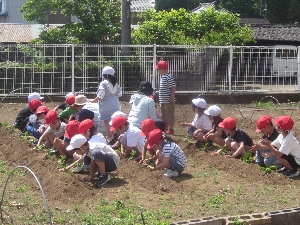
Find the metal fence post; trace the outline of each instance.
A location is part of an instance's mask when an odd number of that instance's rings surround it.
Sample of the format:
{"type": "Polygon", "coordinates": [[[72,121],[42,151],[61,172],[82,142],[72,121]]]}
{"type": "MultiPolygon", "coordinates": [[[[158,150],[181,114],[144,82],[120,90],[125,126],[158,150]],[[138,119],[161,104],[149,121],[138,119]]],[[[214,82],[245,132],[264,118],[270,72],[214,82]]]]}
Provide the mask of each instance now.
{"type": "Polygon", "coordinates": [[[72,54],[71,52],[72,56],[71,62],[72,68],[72,73],[71,77],[72,76],[71,82],[72,84],[71,83],[72,91],[71,89],[72,93],[75,93],[75,67],[74,69],[75,65],[75,58],[74,54],[75,54],[74,48],[74,44],[72,44],[71,46],[72,52],[71,50],[72,54]]]}
{"type": "Polygon", "coordinates": [[[232,72],[233,56],[233,47],[234,46],[230,45],[230,56],[229,60],[228,73],[228,86],[229,90],[228,90],[230,94],[232,91],[232,82],[231,78],[232,76],[232,72]]]}
{"type": "Polygon", "coordinates": [[[300,46],[298,46],[297,59],[297,82],[298,92],[300,92],[300,46]]]}
{"type": "Polygon", "coordinates": [[[156,89],[155,79],[156,75],[155,75],[156,73],[156,68],[155,70],[156,62],[156,51],[157,51],[156,47],[157,47],[155,43],[153,46],[153,66],[152,79],[151,81],[153,89],[157,90],[156,89]]]}

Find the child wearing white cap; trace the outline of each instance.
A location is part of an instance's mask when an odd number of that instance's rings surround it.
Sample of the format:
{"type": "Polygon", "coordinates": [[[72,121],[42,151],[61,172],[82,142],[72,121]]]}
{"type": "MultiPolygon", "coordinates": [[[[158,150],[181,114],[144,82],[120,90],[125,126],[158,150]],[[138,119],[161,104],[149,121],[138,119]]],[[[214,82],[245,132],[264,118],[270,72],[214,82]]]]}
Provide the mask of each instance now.
{"type": "Polygon", "coordinates": [[[207,115],[208,115],[209,119],[212,120],[212,128],[208,133],[204,135],[204,139],[209,143],[209,147],[213,147],[213,143],[215,143],[220,146],[224,146],[225,142],[224,141],[227,137],[226,133],[224,132],[223,128],[219,127],[219,125],[223,120],[221,117],[221,109],[216,105],[212,105],[214,106],[210,106],[208,109],[203,112],[207,115]]]}
{"type": "Polygon", "coordinates": [[[118,98],[122,96],[122,92],[120,87],[117,83],[117,78],[116,80],[115,72],[113,68],[109,66],[107,66],[103,68],[102,73],[103,80],[99,85],[99,87],[97,93],[97,97],[94,99],[89,99],[88,101],[93,103],[98,102],[99,106],[100,120],[103,120],[104,122],[107,138],[108,143],[109,145],[113,145],[114,144],[113,137],[114,139],[113,132],[110,131],[110,127],[109,123],[111,119],[112,114],[120,110],[121,106],[118,98]]]}
{"type": "Polygon", "coordinates": [[[196,146],[199,147],[202,143],[207,141],[204,138],[205,134],[212,129],[212,125],[207,115],[204,114],[207,104],[205,100],[201,98],[196,98],[198,99],[192,99],[192,106],[193,110],[196,114],[192,123],[183,122],[181,125],[183,126],[187,126],[188,128],[187,130],[190,135],[196,140],[197,140],[196,146]]]}

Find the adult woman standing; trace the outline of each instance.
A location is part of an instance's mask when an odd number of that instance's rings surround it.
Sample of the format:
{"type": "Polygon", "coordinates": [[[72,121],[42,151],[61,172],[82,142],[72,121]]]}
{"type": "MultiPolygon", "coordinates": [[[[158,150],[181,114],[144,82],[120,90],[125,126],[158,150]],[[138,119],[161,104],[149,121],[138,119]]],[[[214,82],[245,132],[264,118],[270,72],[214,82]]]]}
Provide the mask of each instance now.
{"type": "Polygon", "coordinates": [[[154,89],[152,88],[152,84],[148,81],[142,81],[140,84],[139,90],[139,94],[135,96],[135,97],[132,101],[132,107],[128,117],[128,122],[132,125],[138,128],[142,128],[141,127],[142,122],[146,119],[152,119],[155,121],[160,121],[156,114],[156,109],[154,100],[152,98],[148,97],[153,94],[154,89]]]}
{"type": "Polygon", "coordinates": [[[109,123],[111,119],[112,114],[116,112],[116,111],[120,111],[120,106],[119,97],[123,96],[122,95],[122,92],[120,87],[117,83],[116,77],[115,76],[115,72],[113,68],[109,66],[107,66],[103,68],[102,72],[102,76],[103,80],[99,85],[99,87],[97,93],[97,97],[94,99],[88,101],[91,102],[98,102],[99,104],[99,109],[100,117],[99,119],[104,121],[105,128],[107,137],[107,141],[109,145],[113,145],[113,132],[110,131],[110,127],[109,123]]]}

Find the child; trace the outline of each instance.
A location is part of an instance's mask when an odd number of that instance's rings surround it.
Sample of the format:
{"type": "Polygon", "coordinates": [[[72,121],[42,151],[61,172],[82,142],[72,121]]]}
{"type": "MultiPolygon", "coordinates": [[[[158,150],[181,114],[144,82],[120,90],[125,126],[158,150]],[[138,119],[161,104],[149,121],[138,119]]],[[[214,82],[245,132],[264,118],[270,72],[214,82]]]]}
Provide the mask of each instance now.
{"type": "Polygon", "coordinates": [[[175,177],[179,176],[187,165],[187,161],[186,157],[184,153],[178,145],[173,142],[171,138],[164,136],[160,129],[154,129],[149,133],[147,138],[148,140],[148,148],[153,148],[156,152],[156,167],[150,167],[150,170],[153,171],[162,169],[166,168],[167,169],[164,174],[167,177],[175,177]]]}
{"type": "MultiPolygon", "coordinates": [[[[115,150],[120,148],[121,146],[121,144],[119,140],[119,135],[115,130],[114,135],[114,140],[115,142],[112,146],[111,144],[111,148],[115,150]]],[[[124,113],[120,111],[118,111],[114,113],[111,117],[111,121],[109,123],[110,127],[112,125],[112,121],[115,117],[120,116],[122,116],[127,119],[127,115],[124,113]]]]}
{"type": "Polygon", "coordinates": [[[155,121],[151,119],[147,119],[143,121],[141,127],[141,131],[140,135],[143,136],[145,136],[145,142],[144,147],[142,153],[142,157],[140,161],[139,162],[140,164],[144,164],[147,163],[146,155],[147,151],[150,153],[151,157],[150,161],[152,161],[152,157],[156,156],[155,155],[155,150],[152,148],[148,148],[148,142],[147,137],[150,132],[155,129],[159,129],[163,132],[165,132],[165,125],[163,121],[159,121],[153,122],[155,121]]]}
{"type": "Polygon", "coordinates": [[[168,63],[165,61],[160,61],[156,66],[155,68],[158,69],[158,73],[162,76],[160,81],[159,96],[159,101],[161,105],[161,119],[165,122],[166,126],[166,133],[169,134],[174,134],[174,128],[175,120],[174,109],[175,105],[174,103],[175,99],[176,85],[173,77],[168,71],[168,63]]]}
{"type": "Polygon", "coordinates": [[[73,155],[75,151],[72,149],[68,148],[69,144],[70,146],[71,138],[74,136],[78,134],[79,134],[79,124],[77,120],[72,120],[66,125],[66,129],[64,134],[64,138],[63,140],[59,139],[56,139],[57,143],[59,142],[61,143],[54,145],[56,146],[56,150],[59,152],[61,156],[67,156],[69,157],[73,155]]]}
{"type": "Polygon", "coordinates": [[[182,126],[187,126],[188,128],[187,130],[190,135],[196,140],[197,140],[196,147],[200,147],[202,143],[207,141],[204,137],[206,133],[212,129],[212,126],[210,121],[207,115],[204,114],[207,104],[205,100],[201,98],[197,98],[192,100],[192,106],[193,110],[196,114],[192,123],[185,123],[187,122],[182,123],[182,126]]]}
{"type": "Polygon", "coordinates": [[[102,73],[102,77],[105,79],[99,84],[99,88],[97,92],[97,97],[94,99],[88,101],[91,102],[98,102],[99,104],[100,120],[104,120],[104,122],[108,143],[109,145],[113,145],[114,143],[113,137],[114,138],[113,134],[110,130],[110,126],[109,124],[112,114],[121,109],[119,99],[122,95],[121,87],[117,84],[117,80],[115,76],[115,72],[113,68],[109,66],[107,66],[103,68],[102,73]]]}
{"type": "MultiPolygon", "coordinates": [[[[62,110],[63,111],[71,105],[67,103],[67,101],[64,102],[60,104],[61,105],[56,106],[54,110],[58,113],[58,110],[62,110]]],[[[69,96],[73,96],[74,95],[76,96],[74,93],[70,92],[69,93],[65,95],[65,100],[67,100],[69,96]]]]}
{"type": "Polygon", "coordinates": [[[219,127],[219,125],[223,120],[220,115],[221,113],[221,109],[216,105],[212,105],[214,106],[211,106],[206,110],[204,112],[207,116],[208,114],[209,119],[213,121],[212,124],[212,130],[211,130],[207,133],[204,135],[204,139],[209,143],[209,147],[213,147],[213,143],[215,143],[220,146],[224,146],[225,142],[224,141],[227,137],[226,133],[224,132],[223,128],[219,127]]]}
{"type": "Polygon", "coordinates": [[[86,137],[89,143],[91,144],[96,143],[101,143],[106,144],[107,142],[105,138],[102,134],[97,132],[97,128],[94,125],[93,121],[91,119],[87,119],[83,121],[82,121],[79,126],[79,132],[86,137]]]}
{"type": "Polygon", "coordinates": [[[47,106],[39,106],[36,110],[35,114],[33,114],[29,117],[29,121],[27,127],[27,131],[31,134],[36,138],[39,139],[42,134],[43,134],[45,130],[44,126],[45,122],[46,124],[45,117],[49,110],[47,106]]]}
{"type": "MultiPolygon", "coordinates": [[[[257,154],[256,155],[255,163],[259,165],[260,166],[270,167],[270,166],[274,165],[278,167],[282,167],[281,163],[280,162],[277,158],[277,157],[273,155],[272,151],[267,147],[263,145],[262,145],[260,141],[259,143],[252,146],[251,147],[251,151],[257,154]]],[[[273,126],[272,121],[270,116],[262,116],[256,121],[256,125],[257,127],[256,132],[260,132],[263,134],[262,139],[267,139],[271,142],[275,141],[277,138],[279,134],[275,128],[273,126]]]]}
{"type": "Polygon", "coordinates": [[[135,156],[136,160],[139,159],[144,147],[145,139],[145,137],[140,135],[141,130],[140,129],[133,126],[129,126],[127,119],[121,116],[118,116],[113,119],[111,129],[110,129],[112,132],[115,131],[120,135],[119,139],[121,144],[121,154],[128,158],[133,150],[134,151],[136,152],[135,156]]]}
{"type": "Polygon", "coordinates": [[[26,131],[26,127],[28,123],[29,119],[29,116],[33,114],[32,110],[29,108],[29,104],[33,99],[36,104],[38,100],[38,102],[39,103],[34,106],[35,110],[36,108],[37,110],[38,106],[42,105],[42,102],[39,100],[44,98],[37,93],[35,92],[28,95],[28,103],[18,114],[13,125],[21,131],[24,132],[26,131]]]}
{"type": "MultiPolygon", "coordinates": [[[[246,154],[246,150],[247,152],[253,144],[252,140],[245,132],[241,130],[236,128],[236,121],[235,119],[231,117],[226,117],[219,125],[219,127],[223,128],[228,137],[225,140],[225,146],[232,151],[233,151],[233,155],[226,155],[225,158],[238,158],[246,154]]],[[[216,152],[210,155],[215,155],[220,153],[223,150],[221,149],[216,152]]]]}
{"type": "Polygon", "coordinates": [[[276,140],[274,140],[271,144],[268,139],[261,139],[261,143],[269,148],[272,152],[283,165],[283,167],[280,169],[276,171],[282,173],[287,177],[291,178],[299,175],[299,173],[296,169],[300,167],[300,144],[292,134],[290,131],[293,128],[294,122],[291,117],[287,116],[281,116],[274,119],[276,125],[276,129],[279,134],[276,140]]]}
{"type": "Polygon", "coordinates": [[[37,146],[41,145],[44,140],[46,140],[52,144],[55,147],[59,146],[58,149],[60,146],[61,142],[58,141],[58,139],[63,139],[66,128],[66,124],[60,121],[56,112],[57,111],[51,110],[45,115],[46,125],[50,125],[49,126],[44,133],[39,139],[37,146]]]}
{"type": "Polygon", "coordinates": [[[68,105],[66,109],[59,113],[59,117],[62,121],[63,122],[67,124],[68,123],[71,116],[72,115],[78,113],[78,111],[74,104],[75,102],[76,95],[70,95],[66,100],[66,102],[68,105]]]}

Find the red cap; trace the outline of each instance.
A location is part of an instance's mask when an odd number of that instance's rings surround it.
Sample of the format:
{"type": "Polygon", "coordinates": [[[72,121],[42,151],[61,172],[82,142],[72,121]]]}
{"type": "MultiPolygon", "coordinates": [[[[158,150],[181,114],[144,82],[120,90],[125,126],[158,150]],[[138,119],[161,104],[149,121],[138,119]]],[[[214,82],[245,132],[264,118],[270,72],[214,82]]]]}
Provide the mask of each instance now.
{"type": "Polygon", "coordinates": [[[159,139],[160,141],[162,137],[162,131],[159,129],[155,129],[153,130],[149,133],[147,138],[148,142],[147,148],[150,148],[157,143],[158,143],[159,139]]]}
{"type": "Polygon", "coordinates": [[[79,134],[79,124],[77,120],[72,120],[70,121],[69,121],[66,127],[66,130],[64,136],[67,138],[71,139],[74,135],[79,134]]]}
{"type": "Polygon", "coordinates": [[[271,124],[271,117],[269,116],[263,116],[259,118],[256,123],[257,129],[256,128],[255,132],[259,132],[265,128],[269,125],[271,124]]]}
{"type": "Polygon", "coordinates": [[[46,114],[45,118],[46,122],[46,125],[50,125],[51,124],[57,119],[58,119],[58,116],[55,110],[51,110],[46,114]]]}
{"type": "Polygon", "coordinates": [[[152,95],[149,96],[149,97],[154,100],[154,96],[152,95]]]}
{"type": "Polygon", "coordinates": [[[36,111],[36,115],[37,114],[47,113],[49,110],[50,109],[46,106],[39,106],[36,111]]]}
{"type": "Polygon", "coordinates": [[[72,95],[70,96],[66,99],[66,103],[70,105],[74,104],[75,103],[75,99],[76,95],[72,95]]]}
{"type": "Polygon", "coordinates": [[[79,133],[82,134],[92,127],[93,125],[94,127],[94,122],[90,119],[86,119],[82,121],[79,125],[79,133]]]}
{"type": "Polygon", "coordinates": [[[166,69],[164,70],[168,69],[168,63],[165,61],[160,61],[156,66],[155,68],[158,69],[166,69]]]}
{"type": "Polygon", "coordinates": [[[292,129],[294,124],[294,122],[291,117],[287,116],[279,116],[281,117],[274,118],[274,121],[277,125],[278,126],[284,130],[286,130],[287,131],[292,129]]]}
{"type": "Polygon", "coordinates": [[[112,121],[112,125],[110,129],[110,131],[114,131],[118,128],[123,125],[127,122],[127,119],[122,116],[119,116],[115,117],[112,121]]]}
{"type": "Polygon", "coordinates": [[[36,109],[44,103],[39,100],[35,99],[34,99],[30,101],[29,104],[29,109],[31,110],[35,110],[36,109]]]}
{"type": "Polygon", "coordinates": [[[219,125],[219,127],[231,130],[235,128],[236,128],[236,121],[235,119],[231,117],[228,117],[224,119],[219,125]]]}
{"type": "Polygon", "coordinates": [[[155,129],[155,123],[153,119],[147,119],[143,121],[141,125],[141,131],[140,135],[143,136],[147,136],[151,131],[155,129]]]}

